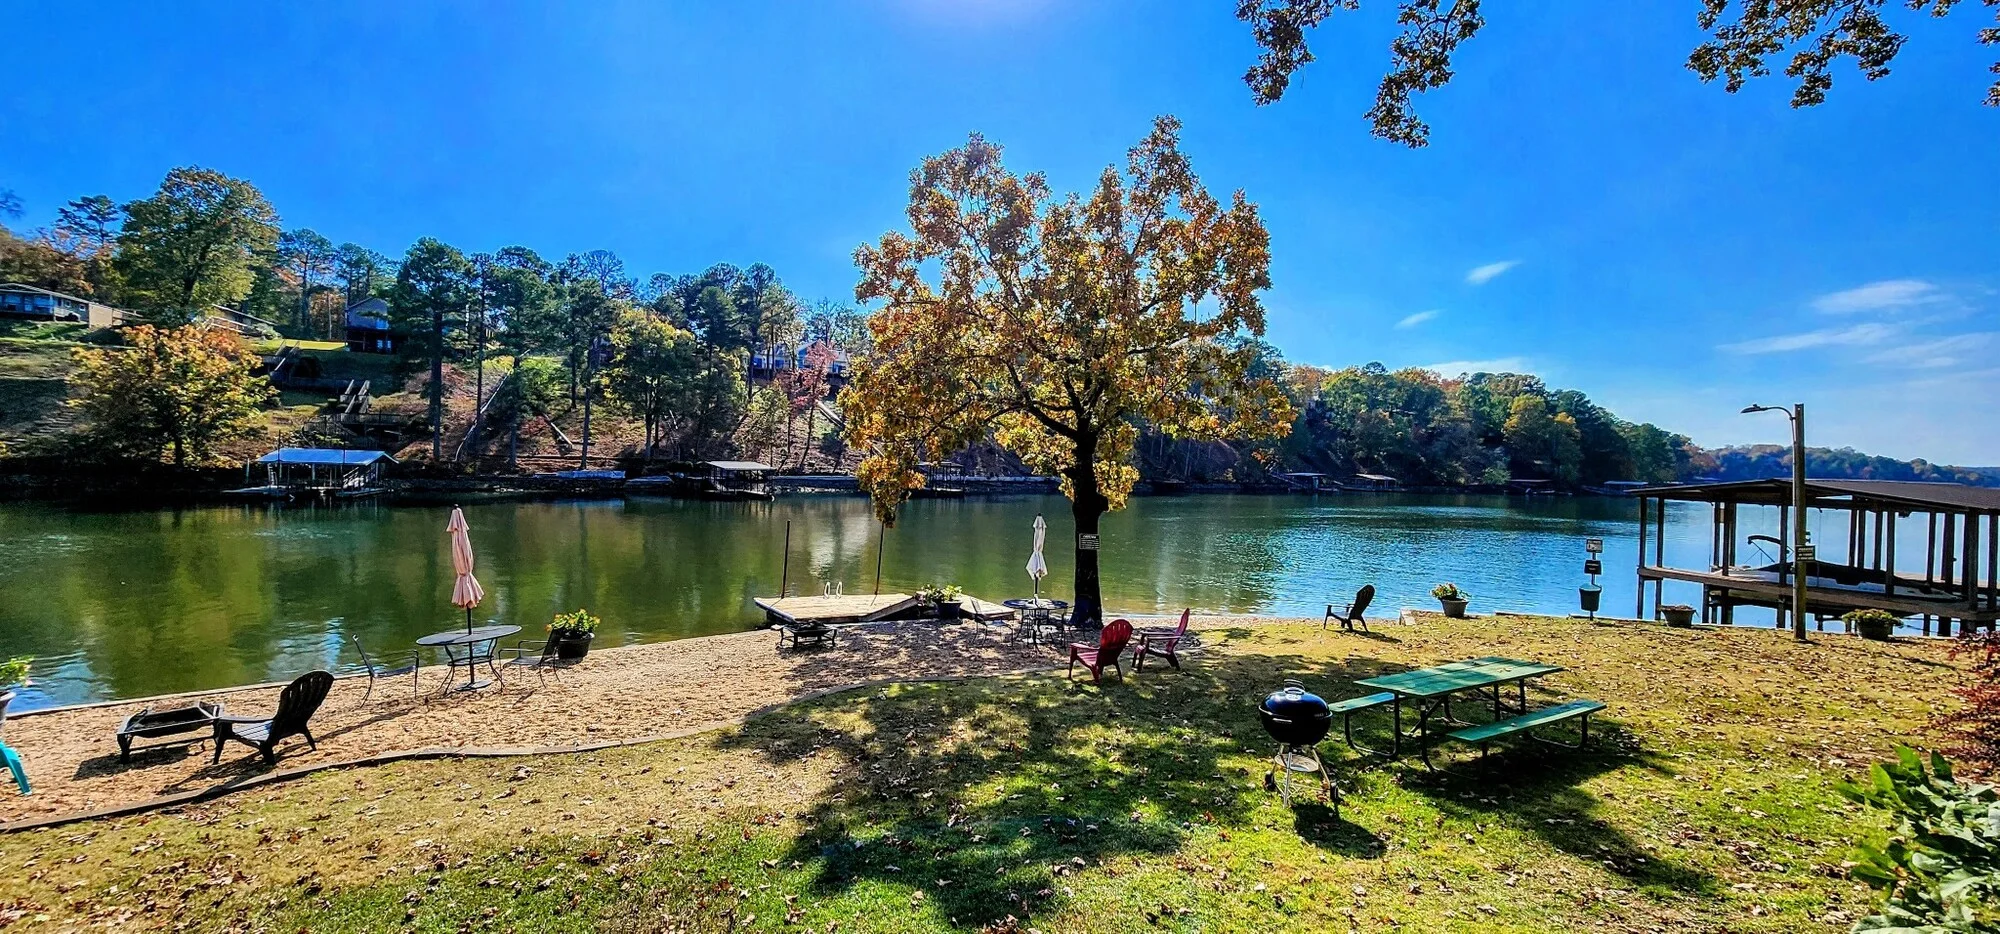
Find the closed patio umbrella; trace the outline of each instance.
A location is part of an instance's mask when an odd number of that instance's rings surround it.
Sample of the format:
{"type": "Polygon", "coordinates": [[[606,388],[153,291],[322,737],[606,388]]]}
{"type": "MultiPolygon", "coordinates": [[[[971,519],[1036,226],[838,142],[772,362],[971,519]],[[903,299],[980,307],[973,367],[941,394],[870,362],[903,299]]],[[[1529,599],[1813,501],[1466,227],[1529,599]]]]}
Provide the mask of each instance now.
{"type": "Polygon", "coordinates": [[[1039,586],[1041,579],[1048,574],[1048,569],[1043,553],[1046,535],[1046,524],[1042,516],[1038,515],[1033,523],[1033,548],[1026,569],[1034,583],[1035,600],[1039,601],[1039,586]]]}
{"type": "Polygon", "coordinates": [[[467,632],[472,631],[472,609],[482,602],[484,595],[483,588],[474,576],[474,557],[469,538],[469,527],[460,508],[454,506],[447,528],[450,540],[454,568],[456,576],[452,596],[452,604],[465,609],[467,632]]]}

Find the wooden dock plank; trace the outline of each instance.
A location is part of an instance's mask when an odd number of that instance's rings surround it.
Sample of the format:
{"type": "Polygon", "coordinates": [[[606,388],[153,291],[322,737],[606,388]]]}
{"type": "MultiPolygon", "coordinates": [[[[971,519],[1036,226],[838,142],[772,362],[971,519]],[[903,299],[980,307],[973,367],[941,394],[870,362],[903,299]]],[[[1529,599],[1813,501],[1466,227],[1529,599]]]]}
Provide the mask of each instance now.
{"type": "Polygon", "coordinates": [[[777,598],[754,598],[753,602],[773,621],[791,624],[805,622],[832,624],[867,622],[881,619],[913,607],[916,602],[915,596],[899,593],[876,595],[805,596],[777,598]]]}
{"type": "MultiPolygon", "coordinates": [[[[753,598],[753,602],[765,612],[768,621],[775,623],[819,623],[833,625],[876,621],[893,617],[916,608],[917,598],[901,592],[877,595],[798,596],[781,598],[767,597],[753,598]]],[[[1016,611],[1003,605],[967,595],[961,598],[961,610],[967,617],[983,620],[1012,619],[1016,611]]]]}

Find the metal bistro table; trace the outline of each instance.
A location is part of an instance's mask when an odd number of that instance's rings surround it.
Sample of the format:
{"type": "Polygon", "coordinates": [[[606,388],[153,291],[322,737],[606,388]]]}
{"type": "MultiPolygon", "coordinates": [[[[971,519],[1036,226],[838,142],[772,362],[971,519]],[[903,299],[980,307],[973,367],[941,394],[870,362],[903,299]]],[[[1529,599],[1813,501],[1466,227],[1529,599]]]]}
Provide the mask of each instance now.
{"type": "Polygon", "coordinates": [[[418,639],[416,644],[423,647],[442,647],[445,651],[449,666],[453,668],[464,666],[468,671],[468,682],[453,689],[459,691],[479,690],[491,685],[493,681],[476,679],[476,666],[483,662],[497,675],[497,669],[493,668],[493,652],[491,644],[485,653],[478,651],[481,643],[496,643],[501,639],[517,634],[522,630],[519,626],[503,625],[446,631],[431,634],[418,639]]]}
{"type": "Polygon", "coordinates": [[[1051,611],[1067,611],[1070,606],[1069,602],[1050,598],[1019,598],[1002,601],[1002,605],[1019,612],[1024,632],[1030,643],[1039,643],[1041,630],[1046,626],[1059,640],[1060,626],[1051,621],[1051,611]]]}
{"type": "Polygon", "coordinates": [[[1492,689],[1495,720],[1505,717],[1504,688],[1511,683],[1517,687],[1517,712],[1526,713],[1525,685],[1527,680],[1566,670],[1562,666],[1497,657],[1485,657],[1357,681],[1357,685],[1396,694],[1393,754],[1400,755],[1404,738],[1416,739],[1427,758],[1430,741],[1430,720],[1438,714],[1446,721],[1457,723],[1450,710],[1451,695],[1458,692],[1492,689]],[[1402,728],[1402,702],[1407,699],[1416,703],[1419,718],[1416,733],[1407,737],[1402,728]]]}

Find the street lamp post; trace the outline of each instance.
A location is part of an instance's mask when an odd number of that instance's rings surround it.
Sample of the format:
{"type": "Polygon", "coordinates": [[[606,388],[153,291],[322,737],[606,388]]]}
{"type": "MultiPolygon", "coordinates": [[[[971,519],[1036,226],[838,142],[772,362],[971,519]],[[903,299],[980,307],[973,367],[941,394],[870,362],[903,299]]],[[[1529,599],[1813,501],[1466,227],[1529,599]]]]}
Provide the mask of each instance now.
{"type": "Polygon", "coordinates": [[[1790,407],[1758,405],[1747,406],[1741,411],[1745,414],[1772,411],[1785,414],[1792,423],[1792,540],[1793,570],[1792,627],[1796,640],[1806,640],[1808,556],[1815,553],[1807,544],[1805,479],[1806,475],[1806,455],[1804,439],[1804,403],[1796,403],[1790,407]]]}

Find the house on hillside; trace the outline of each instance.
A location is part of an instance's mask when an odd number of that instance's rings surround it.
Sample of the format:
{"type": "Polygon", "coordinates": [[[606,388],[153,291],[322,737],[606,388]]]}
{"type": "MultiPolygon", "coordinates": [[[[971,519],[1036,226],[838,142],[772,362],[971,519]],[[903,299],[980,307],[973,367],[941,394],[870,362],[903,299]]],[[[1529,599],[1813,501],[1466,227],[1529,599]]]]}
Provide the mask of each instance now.
{"type": "Polygon", "coordinates": [[[204,314],[203,323],[212,328],[220,328],[248,338],[276,338],[280,333],[276,323],[247,312],[218,305],[211,305],[204,314]]]}
{"type": "Polygon", "coordinates": [[[346,339],[350,350],[356,352],[391,354],[400,350],[401,338],[391,330],[388,303],[380,297],[372,297],[348,306],[345,313],[346,339]]]}
{"type": "Polygon", "coordinates": [[[129,312],[82,298],[19,283],[0,283],[0,317],[22,318],[32,320],[82,323],[94,328],[111,327],[123,324],[133,317],[129,312]]]}
{"type": "MultiPolygon", "coordinates": [[[[755,379],[774,379],[787,372],[805,369],[812,344],[779,344],[752,351],[750,362],[750,375],[755,379]]],[[[851,360],[847,351],[830,348],[832,357],[827,366],[828,396],[833,396],[845,385],[851,360]]]]}

